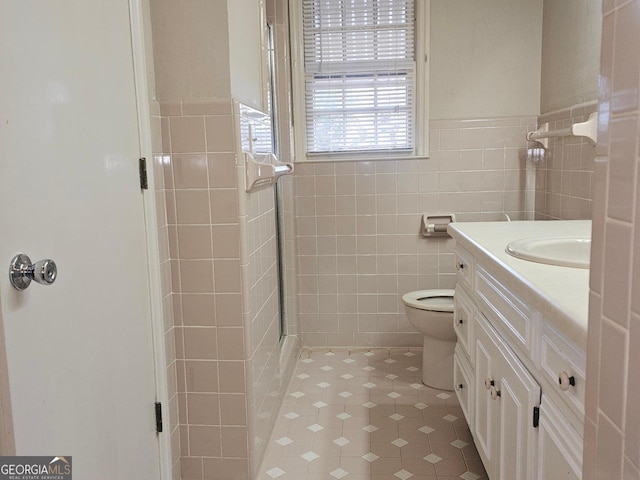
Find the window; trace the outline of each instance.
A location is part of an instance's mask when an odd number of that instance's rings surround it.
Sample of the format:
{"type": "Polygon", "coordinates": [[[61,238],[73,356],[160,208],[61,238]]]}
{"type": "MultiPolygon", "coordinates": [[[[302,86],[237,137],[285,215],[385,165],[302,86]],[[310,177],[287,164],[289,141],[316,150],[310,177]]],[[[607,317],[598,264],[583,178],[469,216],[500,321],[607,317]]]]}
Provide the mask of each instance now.
{"type": "MultiPolygon", "coordinates": [[[[416,23],[416,19],[426,15],[426,6],[422,5],[417,13],[415,3],[421,4],[427,0],[305,0],[301,0],[302,8],[298,8],[298,46],[295,67],[297,78],[294,100],[296,104],[296,120],[302,118],[304,122],[296,121],[296,128],[299,134],[297,145],[305,145],[305,158],[328,156],[333,160],[337,156],[348,158],[381,155],[411,156],[423,154],[425,149],[424,118],[426,114],[426,65],[422,62],[416,62],[416,58],[425,58],[426,18],[416,23]]],[[[300,1],[292,0],[293,12],[300,1]]]]}

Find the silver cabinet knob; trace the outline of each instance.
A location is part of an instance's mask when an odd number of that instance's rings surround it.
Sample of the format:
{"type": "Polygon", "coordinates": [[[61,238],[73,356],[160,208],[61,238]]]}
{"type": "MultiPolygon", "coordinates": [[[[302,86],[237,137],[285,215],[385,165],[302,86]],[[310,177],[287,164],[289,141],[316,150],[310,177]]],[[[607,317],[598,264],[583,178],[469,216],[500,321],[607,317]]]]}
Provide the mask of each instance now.
{"type": "Polygon", "coordinates": [[[12,286],[18,290],[23,290],[30,286],[31,280],[43,285],[50,285],[56,280],[57,274],[57,267],[54,261],[49,259],[42,260],[32,264],[30,258],[26,255],[22,253],[15,256],[11,262],[9,275],[12,286]]]}

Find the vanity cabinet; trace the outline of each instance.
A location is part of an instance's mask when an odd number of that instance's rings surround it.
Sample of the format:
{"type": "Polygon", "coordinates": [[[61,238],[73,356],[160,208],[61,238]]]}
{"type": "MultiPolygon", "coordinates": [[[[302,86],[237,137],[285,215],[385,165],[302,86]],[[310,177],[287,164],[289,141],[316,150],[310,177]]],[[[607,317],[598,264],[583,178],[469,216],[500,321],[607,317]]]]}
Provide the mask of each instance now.
{"type": "Polygon", "coordinates": [[[464,248],[459,245],[455,248],[458,279],[454,301],[454,327],[458,337],[454,360],[454,386],[478,451],[491,480],[564,480],[581,478],[583,417],[584,413],[584,354],[565,338],[534,308],[516,296],[464,248]]]}

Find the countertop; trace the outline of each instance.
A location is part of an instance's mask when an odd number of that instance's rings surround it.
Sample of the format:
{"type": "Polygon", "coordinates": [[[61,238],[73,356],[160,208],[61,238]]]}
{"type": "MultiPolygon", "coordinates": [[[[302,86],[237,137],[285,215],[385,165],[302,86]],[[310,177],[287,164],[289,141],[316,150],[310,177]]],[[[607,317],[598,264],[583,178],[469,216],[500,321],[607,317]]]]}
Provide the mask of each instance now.
{"type": "Polygon", "coordinates": [[[587,338],[589,283],[589,270],[577,268],[549,265],[518,259],[506,253],[505,249],[508,243],[521,238],[551,235],[559,236],[582,235],[591,236],[591,221],[587,220],[578,221],[524,221],[502,222],[465,222],[453,223],[448,226],[448,232],[457,242],[472,254],[483,267],[500,281],[518,297],[539,312],[561,332],[579,347],[586,350],[587,338]]]}

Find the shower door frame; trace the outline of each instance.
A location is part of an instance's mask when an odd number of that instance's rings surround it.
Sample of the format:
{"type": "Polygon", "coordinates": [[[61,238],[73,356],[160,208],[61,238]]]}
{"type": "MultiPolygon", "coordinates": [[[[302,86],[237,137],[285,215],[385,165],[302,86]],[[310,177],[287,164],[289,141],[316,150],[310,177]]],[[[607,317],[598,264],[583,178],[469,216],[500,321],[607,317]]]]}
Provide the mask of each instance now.
{"type": "MultiPolygon", "coordinates": [[[[275,215],[276,249],[278,284],[279,318],[279,339],[281,345],[287,337],[285,289],[285,272],[283,255],[282,234],[282,228],[279,177],[274,182],[274,201],[275,215]]],[[[272,23],[266,22],[268,82],[268,94],[271,125],[271,131],[273,152],[278,158],[280,154],[279,147],[280,140],[278,125],[278,113],[277,90],[276,81],[277,69],[275,57],[275,51],[276,45],[274,27],[272,23]]]]}

